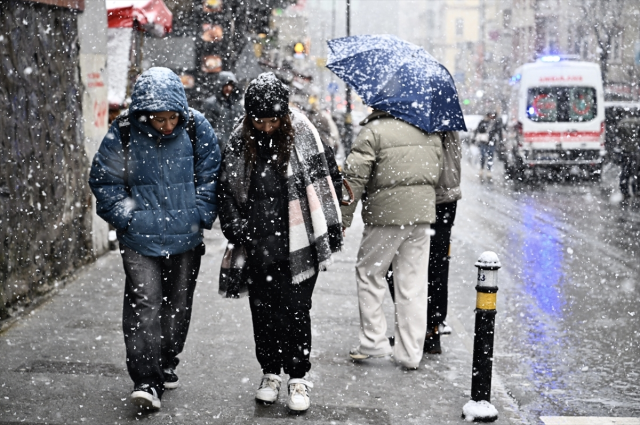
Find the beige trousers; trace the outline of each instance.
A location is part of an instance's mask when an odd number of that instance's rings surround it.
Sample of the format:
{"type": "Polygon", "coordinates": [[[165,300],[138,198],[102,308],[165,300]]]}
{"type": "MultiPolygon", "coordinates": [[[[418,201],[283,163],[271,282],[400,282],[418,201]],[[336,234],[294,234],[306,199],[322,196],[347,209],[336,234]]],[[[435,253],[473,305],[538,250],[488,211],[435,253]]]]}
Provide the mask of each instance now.
{"type": "Polygon", "coordinates": [[[360,322],[360,351],[365,354],[376,355],[393,354],[396,361],[406,367],[413,368],[418,366],[423,354],[423,348],[426,331],[427,307],[427,292],[430,234],[430,224],[401,226],[365,226],[356,264],[356,278],[359,302],[360,322]],[[395,344],[392,350],[386,335],[387,325],[382,306],[388,286],[385,276],[392,262],[395,288],[395,344]]]}

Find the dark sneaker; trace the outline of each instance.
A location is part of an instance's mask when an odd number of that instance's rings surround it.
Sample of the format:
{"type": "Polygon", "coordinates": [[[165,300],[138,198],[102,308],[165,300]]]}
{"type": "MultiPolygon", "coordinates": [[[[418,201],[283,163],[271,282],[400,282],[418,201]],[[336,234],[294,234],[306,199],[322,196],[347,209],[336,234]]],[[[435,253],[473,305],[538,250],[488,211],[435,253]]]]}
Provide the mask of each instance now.
{"type": "Polygon", "coordinates": [[[176,373],[174,368],[166,368],[163,370],[165,382],[164,383],[164,387],[167,389],[174,389],[178,387],[179,385],[179,379],[176,373]]]}
{"type": "Polygon", "coordinates": [[[131,394],[130,399],[133,404],[138,407],[142,409],[153,410],[157,410],[161,408],[161,402],[157,392],[155,388],[146,384],[134,388],[134,390],[131,394]]]}
{"type": "Polygon", "coordinates": [[[425,342],[424,345],[423,352],[429,354],[441,354],[442,352],[440,341],[440,335],[437,327],[427,331],[425,338],[425,342]]]}

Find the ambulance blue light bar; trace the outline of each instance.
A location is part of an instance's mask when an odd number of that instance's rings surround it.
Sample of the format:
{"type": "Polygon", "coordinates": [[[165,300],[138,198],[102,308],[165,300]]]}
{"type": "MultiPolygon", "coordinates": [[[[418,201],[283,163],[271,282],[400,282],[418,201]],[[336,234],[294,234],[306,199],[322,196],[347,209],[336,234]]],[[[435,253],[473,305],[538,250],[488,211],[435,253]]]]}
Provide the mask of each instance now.
{"type": "Polygon", "coordinates": [[[555,55],[550,55],[552,56],[544,56],[539,59],[540,61],[545,62],[559,62],[563,59],[559,56],[555,55]]]}

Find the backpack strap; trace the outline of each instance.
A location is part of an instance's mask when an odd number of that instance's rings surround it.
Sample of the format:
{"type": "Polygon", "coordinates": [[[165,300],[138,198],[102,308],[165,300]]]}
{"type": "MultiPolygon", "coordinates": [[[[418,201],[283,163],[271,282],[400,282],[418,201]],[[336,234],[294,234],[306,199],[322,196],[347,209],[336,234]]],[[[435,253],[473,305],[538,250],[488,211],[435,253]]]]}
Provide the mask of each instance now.
{"type": "Polygon", "coordinates": [[[195,155],[196,147],[197,136],[196,133],[196,127],[195,118],[193,113],[190,109],[189,114],[189,120],[186,125],[186,130],[191,141],[194,153],[195,155]]]}
{"type": "Polygon", "coordinates": [[[130,188],[128,183],[129,171],[128,165],[129,149],[131,131],[129,117],[129,113],[127,109],[120,115],[115,119],[117,120],[120,134],[120,138],[124,156],[124,174],[123,178],[126,192],[130,194],[130,188]]]}
{"type": "Polygon", "coordinates": [[[192,146],[193,156],[193,164],[194,170],[193,168],[194,183],[197,183],[196,170],[196,145],[197,139],[195,118],[192,110],[190,108],[189,113],[189,120],[186,125],[186,130],[190,140],[192,146]]]}

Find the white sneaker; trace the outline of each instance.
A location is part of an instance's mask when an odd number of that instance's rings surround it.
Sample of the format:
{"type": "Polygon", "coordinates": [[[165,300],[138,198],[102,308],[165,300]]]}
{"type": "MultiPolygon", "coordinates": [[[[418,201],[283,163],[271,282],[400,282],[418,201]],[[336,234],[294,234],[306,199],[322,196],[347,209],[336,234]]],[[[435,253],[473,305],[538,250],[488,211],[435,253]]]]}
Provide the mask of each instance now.
{"type": "Polygon", "coordinates": [[[161,402],[159,397],[155,388],[145,384],[139,387],[134,388],[134,391],[130,394],[130,399],[132,403],[140,408],[152,410],[157,410],[161,408],[161,402]]]}
{"type": "Polygon", "coordinates": [[[267,404],[271,404],[275,402],[278,398],[279,391],[281,386],[282,379],[278,375],[272,374],[265,374],[262,378],[260,385],[255,395],[255,399],[267,404]]]}
{"type": "Polygon", "coordinates": [[[289,399],[288,400],[288,407],[290,411],[298,413],[304,412],[310,408],[309,388],[313,387],[312,383],[304,379],[295,378],[293,379],[289,379],[288,384],[289,399]]]}
{"type": "Polygon", "coordinates": [[[438,326],[438,333],[441,335],[447,335],[452,333],[452,328],[445,322],[444,322],[439,325],[438,326]]]}
{"type": "Polygon", "coordinates": [[[357,361],[364,360],[372,358],[380,358],[385,357],[388,355],[386,354],[382,354],[372,355],[363,353],[360,351],[360,347],[357,347],[350,350],[349,355],[351,359],[357,361]]]}

